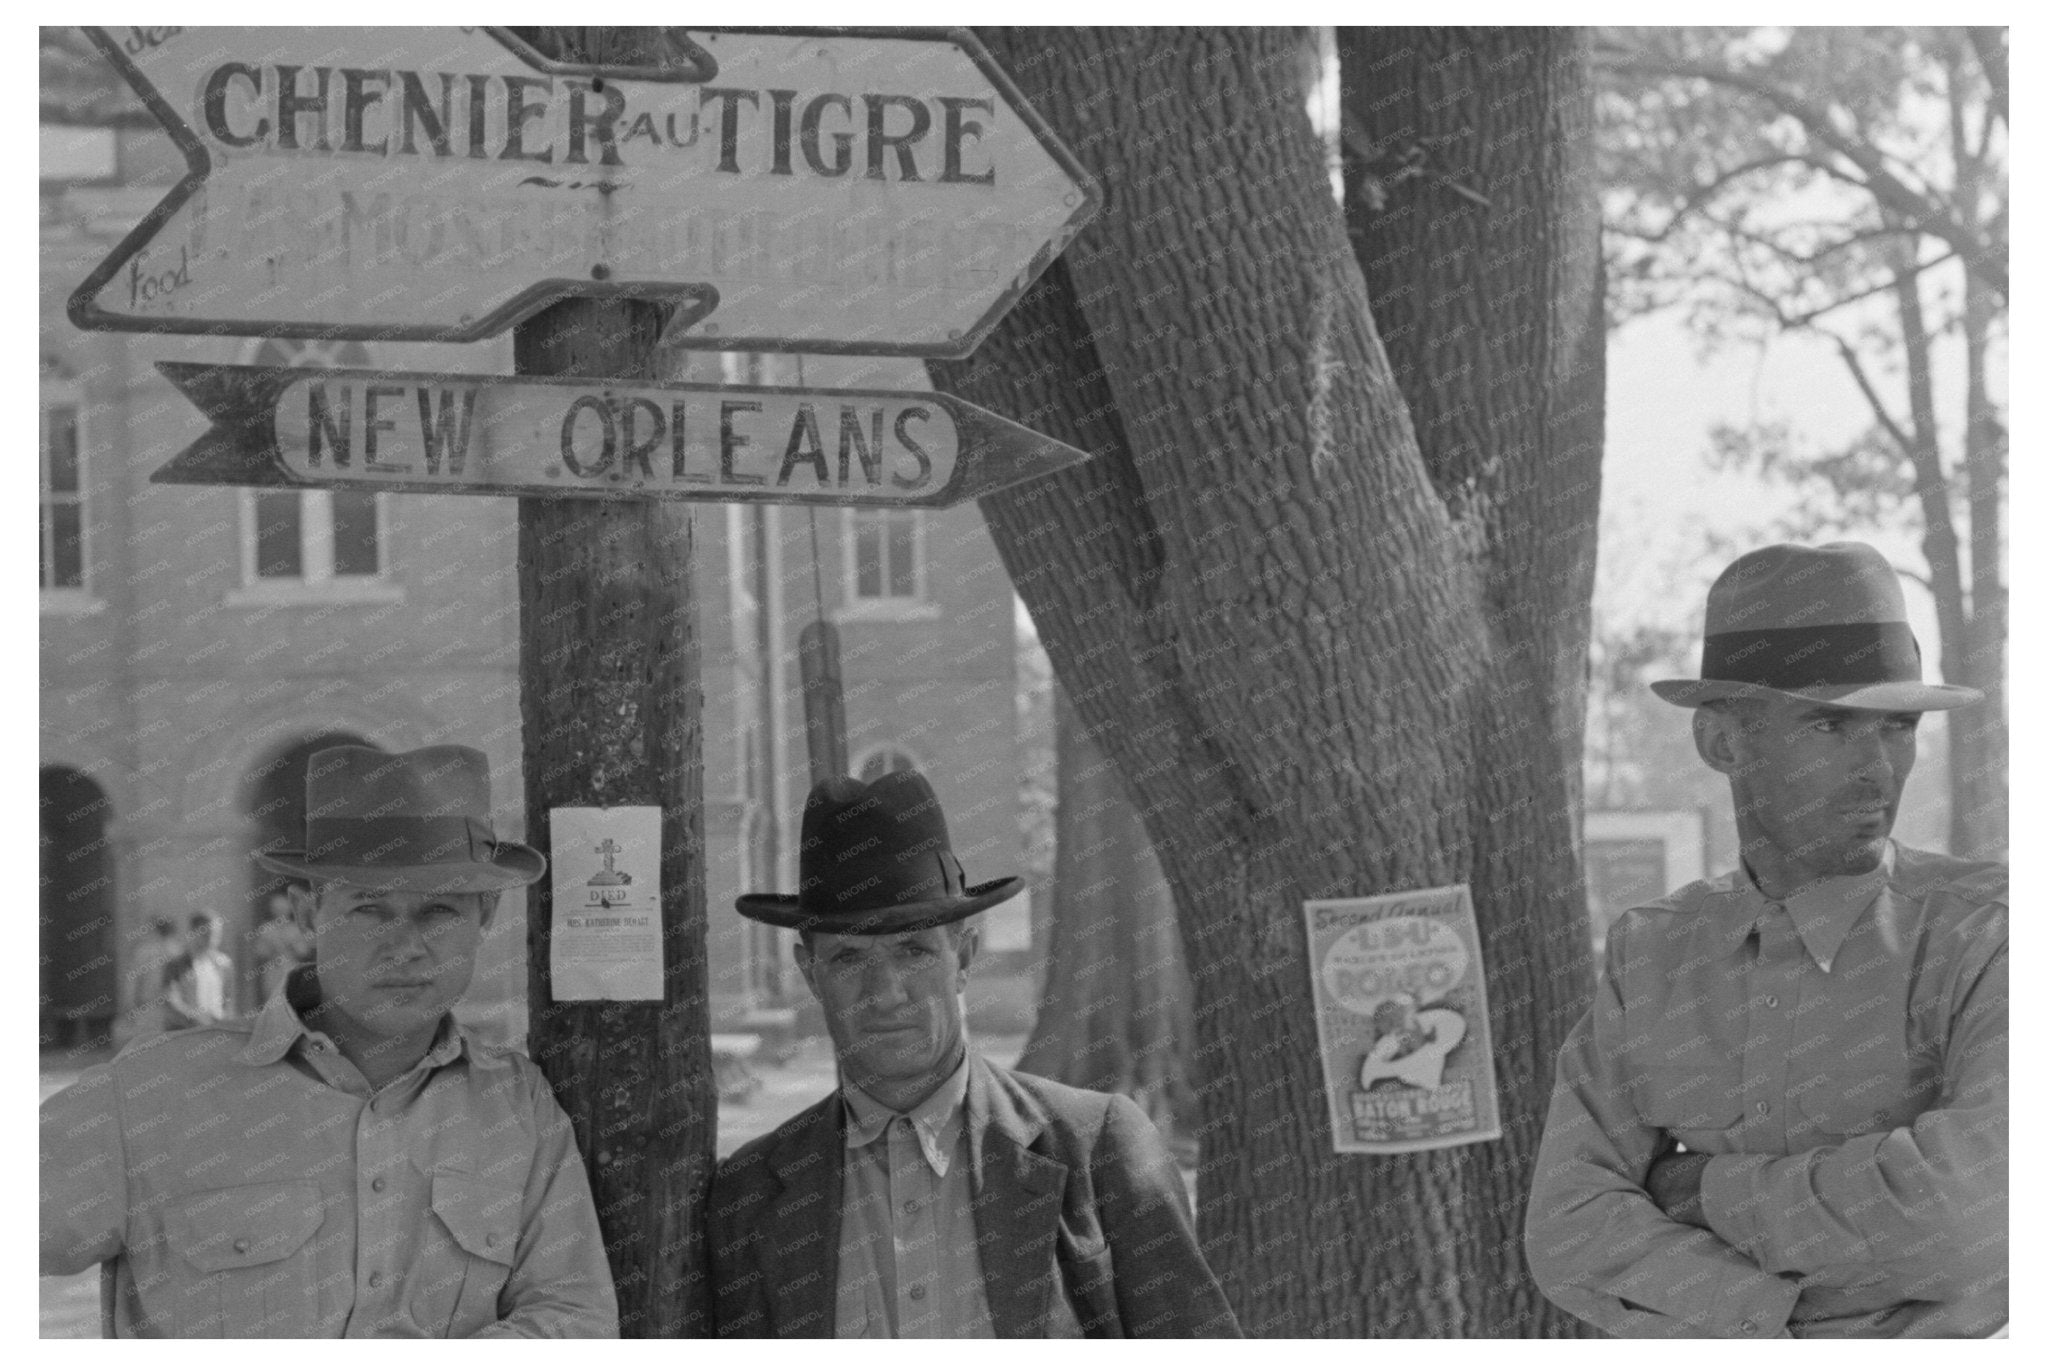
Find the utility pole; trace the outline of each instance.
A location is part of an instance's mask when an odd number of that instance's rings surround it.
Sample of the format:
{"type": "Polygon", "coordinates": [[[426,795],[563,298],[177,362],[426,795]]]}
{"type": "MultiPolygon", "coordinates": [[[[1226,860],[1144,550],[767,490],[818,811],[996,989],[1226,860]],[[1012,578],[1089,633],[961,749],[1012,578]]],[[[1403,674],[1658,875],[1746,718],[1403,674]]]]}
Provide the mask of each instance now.
{"type": "MultiPolygon", "coordinates": [[[[588,1168],[618,1294],[623,1337],[698,1335],[706,1331],[702,1210],[715,1155],[716,1092],[710,1055],[703,843],[700,653],[692,592],[690,511],[667,501],[521,497],[518,542],[525,805],[530,839],[546,850],[553,807],[659,806],[662,1001],[556,1002],[550,973],[552,894],[548,878],[531,888],[527,905],[529,1047],[571,1119],[588,1168]]],[[[514,368],[519,374],[653,380],[657,342],[671,310],[645,301],[575,299],[555,305],[514,329],[514,368]]],[[[544,54],[559,61],[651,66],[662,62],[661,30],[650,28],[556,28],[520,31],[544,54]]]]}

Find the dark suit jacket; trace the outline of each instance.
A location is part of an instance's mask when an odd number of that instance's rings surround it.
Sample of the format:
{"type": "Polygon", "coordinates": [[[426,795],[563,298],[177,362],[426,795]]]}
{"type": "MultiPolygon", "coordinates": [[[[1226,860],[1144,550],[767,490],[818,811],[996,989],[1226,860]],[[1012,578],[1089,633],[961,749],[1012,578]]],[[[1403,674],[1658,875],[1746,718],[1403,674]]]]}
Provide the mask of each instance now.
{"type": "MultiPolygon", "coordinates": [[[[1128,1098],[1078,1089],[1000,1067],[972,1055],[966,1102],[969,1169],[984,1290],[998,1337],[1044,1337],[1057,1293],[1064,1292],[1086,1336],[1239,1337],[1234,1316],[1197,1246],[1180,1175],[1158,1132],[1128,1098]]],[[[835,1324],[842,1198],[843,1106],[836,1093],[736,1152],[718,1167],[711,1194],[710,1245],[714,1321],[720,1336],[831,1337],[835,1324]]]]}

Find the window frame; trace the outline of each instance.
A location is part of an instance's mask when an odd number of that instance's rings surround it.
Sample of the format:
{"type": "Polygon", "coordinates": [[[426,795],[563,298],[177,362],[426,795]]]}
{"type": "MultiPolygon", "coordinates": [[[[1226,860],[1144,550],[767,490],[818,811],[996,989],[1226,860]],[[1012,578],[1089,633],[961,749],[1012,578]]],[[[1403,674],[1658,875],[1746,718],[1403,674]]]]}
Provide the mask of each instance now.
{"type": "Polygon", "coordinates": [[[87,417],[82,387],[67,371],[46,362],[39,377],[38,479],[39,547],[44,565],[53,560],[53,523],[46,510],[62,501],[77,507],[79,519],[80,582],[76,585],[52,585],[42,580],[46,569],[39,569],[39,606],[43,612],[76,614],[101,610],[105,604],[95,595],[89,501],[90,488],[87,417]],[[59,495],[50,486],[50,415],[57,409],[69,411],[74,438],[77,487],[73,493],[59,495]]]}
{"type": "MultiPolygon", "coordinates": [[[[939,605],[930,596],[929,516],[923,508],[881,507],[850,507],[841,509],[841,550],[843,591],[835,616],[844,619],[923,620],[941,615],[939,605]],[[913,594],[906,596],[863,596],[859,590],[857,532],[860,517],[906,516],[912,518],[913,594]]],[[[885,584],[890,577],[886,535],[884,545],[883,579],[885,584]]]]}
{"type": "MultiPolygon", "coordinates": [[[[374,574],[336,574],[334,560],[335,528],[332,488],[238,488],[239,584],[224,595],[226,606],[259,607],[298,603],[321,604],[340,602],[382,603],[403,601],[403,587],[391,574],[392,509],[389,495],[372,491],[378,566],[374,574]],[[263,577],[259,572],[257,498],[262,493],[294,493],[299,497],[299,542],[301,573],[295,577],[263,577]]],[[[332,360],[313,365],[303,363],[307,357],[323,355],[323,349],[345,344],[361,350],[361,359],[350,367],[377,368],[368,350],[359,343],[282,342],[275,345],[298,348],[288,359],[303,368],[333,368],[332,360]]],[[[257,339],[246,348],[245,363],[276,365],[278,357],[263,354],[273,342],[257,339]]]]}

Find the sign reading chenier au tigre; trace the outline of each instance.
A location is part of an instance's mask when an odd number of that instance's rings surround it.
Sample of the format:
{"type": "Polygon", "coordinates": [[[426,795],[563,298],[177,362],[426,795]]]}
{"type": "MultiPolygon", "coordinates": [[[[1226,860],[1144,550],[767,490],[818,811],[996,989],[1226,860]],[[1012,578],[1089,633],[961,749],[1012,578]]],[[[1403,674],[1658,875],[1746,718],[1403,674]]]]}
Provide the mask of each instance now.
{"type": "Polygon", "coordinates": [[[86,29],[184,150],[189,174],[73,295],[73,322],[94,329],[369,339],[469,340],[492,335],[563,296],[670,298],[685,310],[671,341],[709,348],[964,356],[1095,211],[1091,181],[965,30],[679,32],[673,67],[613,69],[553,63],[501,28],[86,29]]]}

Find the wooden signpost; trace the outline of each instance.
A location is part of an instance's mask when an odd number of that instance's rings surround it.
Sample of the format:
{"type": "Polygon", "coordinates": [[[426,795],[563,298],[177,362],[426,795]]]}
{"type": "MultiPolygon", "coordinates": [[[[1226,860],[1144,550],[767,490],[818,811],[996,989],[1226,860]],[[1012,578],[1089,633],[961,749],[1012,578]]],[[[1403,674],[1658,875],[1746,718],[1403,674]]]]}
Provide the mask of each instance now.
{"type": "Polygon", "coordinates": [[[176,333],[463,341],[491,336],[563,297],[661,299],[681,310],[668,343],[736,351],[785,350],[965,357],[1097,209],[1096,189],[972,36],[963,30],[674,30],[666,64],[551,61],[502,28],[155,28],[124,44],[103,29],[86,30],[181,147],[188,173],[72,296],[71,317],[82,328],[176,333]]]}
{"type": "MultiPolygon", "coordinates": [[[[572,1121],[597,1201],[626,1336],[701,1335],[708,1327],[701,1226],[716,1115],[706,995],[701,716],[688,509],[690,499],[944,508],[1087,457],[963,401],[931,393],[703,386],[660,382],[658,353],[667,348],[965,357],[1097,209],[1096,188],[965,30],[768,30],[311,28],[85,29],[183,150],[188,173],[76,290],[69,313],[85,329],[201,335],[464,341],[514,329],[514,377],[161,363],[162,372],[210,418],[210,429],[153,475],[156,482],[517,496],[526,838],[548,848],[556,809],[567,840],[595,839],[608,812],[631,811],[640,846],[654,828],[660,936],[633,971],[599,975],[633,983],[608,999],[558,999],[550,976],[552,890],[545,879],[528,896],[528,1044],[572,1121]]],[[[845,771],[835,640],[818,626],[804,644],[813,762],[845,771]]]]}

